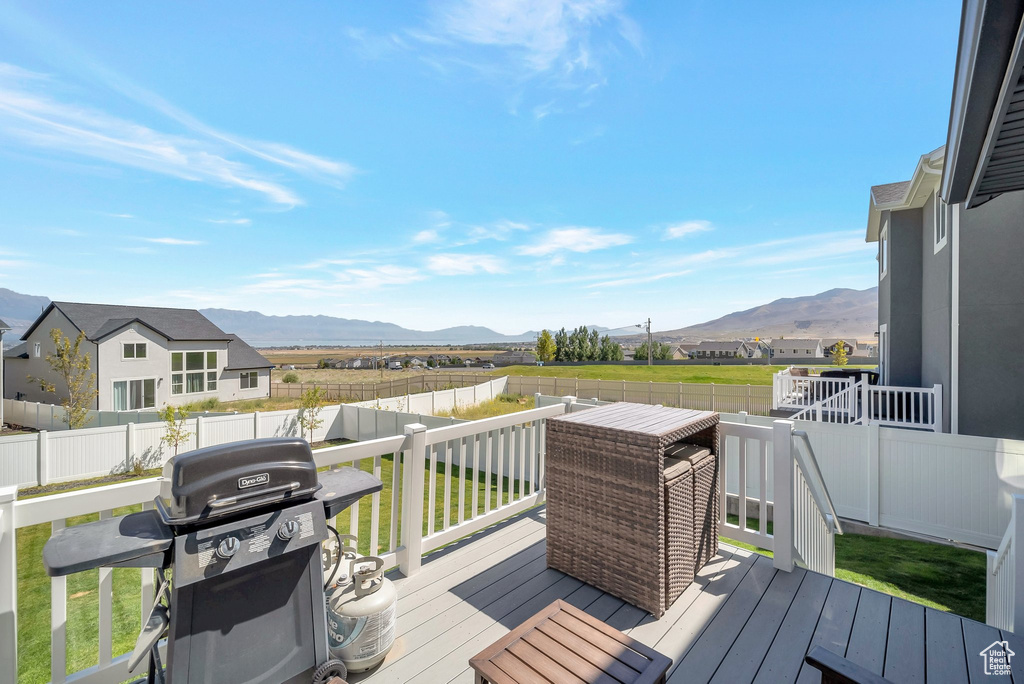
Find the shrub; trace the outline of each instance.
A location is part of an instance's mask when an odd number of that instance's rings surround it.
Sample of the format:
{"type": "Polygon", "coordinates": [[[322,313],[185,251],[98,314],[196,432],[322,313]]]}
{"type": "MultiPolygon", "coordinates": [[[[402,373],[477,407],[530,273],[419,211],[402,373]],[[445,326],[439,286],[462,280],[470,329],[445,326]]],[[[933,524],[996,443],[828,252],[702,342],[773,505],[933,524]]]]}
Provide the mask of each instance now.
{"type": "Polygon", "coordinates": [[[285,383],[299,383],[299,378],[297,374],[298,373],[290,372],[285,374],[282,380],[285,383]]]}

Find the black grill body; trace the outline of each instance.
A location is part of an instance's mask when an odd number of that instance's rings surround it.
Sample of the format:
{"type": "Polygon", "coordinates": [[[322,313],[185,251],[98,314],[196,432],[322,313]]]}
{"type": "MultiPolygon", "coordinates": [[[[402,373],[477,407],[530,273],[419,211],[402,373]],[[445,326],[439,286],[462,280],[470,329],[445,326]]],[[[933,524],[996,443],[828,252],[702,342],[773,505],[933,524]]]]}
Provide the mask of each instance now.
{"type": "Polygon", "coordinates": [[[360,498],[383,488],[379,478],[350,467],[318,474],[308,443],[297,439],[267,439],[228,444],[181,454],[166,464],[156,509],[73,527],[47,541],[43,554],[44,564],[51,577],[99,567],[149,567],[172,571],[167,642],[167,681],[173,684],[200,684],[243,681],[267,684],[310,682],[314,669],[329,659],[320,543],[328,537],[327,520],[360,498]]]}

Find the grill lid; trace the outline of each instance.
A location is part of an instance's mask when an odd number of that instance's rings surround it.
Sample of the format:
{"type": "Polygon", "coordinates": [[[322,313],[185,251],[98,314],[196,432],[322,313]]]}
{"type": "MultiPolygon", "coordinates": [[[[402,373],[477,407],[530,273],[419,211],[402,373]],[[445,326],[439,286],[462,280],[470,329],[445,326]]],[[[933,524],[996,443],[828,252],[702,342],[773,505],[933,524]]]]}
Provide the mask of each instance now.
{"type": "Polygon", "coordinates": [[[300,501],[311,499],[320,486],[315,463],[308,442],[297,438],[272,438],[224,444],[184,453],[170,459],[164,466],[158,508],[167,525],[184,525],[211,518],[221,518],[251,508],[273,505],[283,500],[300,501]]]}

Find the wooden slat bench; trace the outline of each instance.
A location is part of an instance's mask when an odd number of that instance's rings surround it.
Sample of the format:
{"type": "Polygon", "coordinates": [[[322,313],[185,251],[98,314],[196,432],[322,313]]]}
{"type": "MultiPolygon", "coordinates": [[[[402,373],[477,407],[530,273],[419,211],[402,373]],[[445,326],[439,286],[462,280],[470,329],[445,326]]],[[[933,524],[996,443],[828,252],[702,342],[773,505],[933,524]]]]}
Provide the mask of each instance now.
{"type": "Polygon", "coordinates": [[[557,600],[469,660],[470,665],[476,674],[476,683],[504,684],[579,683],[602,682],[628,684],[663,684],[672,660],[565,602],[557,600]]]}

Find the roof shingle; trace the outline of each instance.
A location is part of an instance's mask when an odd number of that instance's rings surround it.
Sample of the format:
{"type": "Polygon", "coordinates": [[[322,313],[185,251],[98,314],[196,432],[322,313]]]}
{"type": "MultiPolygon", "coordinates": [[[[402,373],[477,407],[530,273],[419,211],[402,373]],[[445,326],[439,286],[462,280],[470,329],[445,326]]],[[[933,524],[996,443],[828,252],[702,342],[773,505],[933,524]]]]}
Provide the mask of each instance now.
{"type": "MultiPolygon", "coordinates": [[[[59,302],[52,302],[51,306],[62,312],[91,341],[96,341],[134,321],[138,321],[171,340],[230,341],[230,337],[197,310],[184,309],[59,302]]],[[[41,316],[20,339],[25,340],[42,320],[41,316]]]]}

